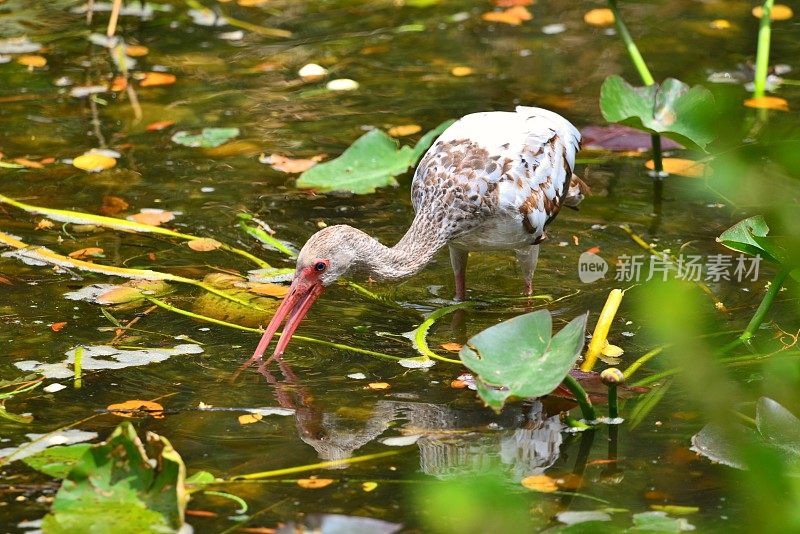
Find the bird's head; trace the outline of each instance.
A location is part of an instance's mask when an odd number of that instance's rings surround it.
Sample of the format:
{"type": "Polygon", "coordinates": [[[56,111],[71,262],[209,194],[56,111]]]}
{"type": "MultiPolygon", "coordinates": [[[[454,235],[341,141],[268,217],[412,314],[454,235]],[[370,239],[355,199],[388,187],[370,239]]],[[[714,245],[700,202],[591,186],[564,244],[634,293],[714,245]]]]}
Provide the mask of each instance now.
{"type": "Polygon", "coordinates": [[[356,255],[352,240],[362,233],[349,226],[339,225],[325,228],[315,234],[308,240],[299,253],[294,278],[287,294],[270,322],[255,351],[254,357],[261,357],[281,324],[286,321],[283,331],[278,342],[273,356],[279,356],[283,353],[293,333],[312,305],[325,289],[347,273],[355,265],[356,255]]]}

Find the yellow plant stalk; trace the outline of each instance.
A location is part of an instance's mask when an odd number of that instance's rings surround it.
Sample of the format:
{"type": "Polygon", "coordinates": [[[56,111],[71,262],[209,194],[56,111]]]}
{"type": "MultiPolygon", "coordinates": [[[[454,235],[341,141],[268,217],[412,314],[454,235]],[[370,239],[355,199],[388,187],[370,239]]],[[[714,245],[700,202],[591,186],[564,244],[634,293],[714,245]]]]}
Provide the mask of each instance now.
{"type": "Polygon", "coordinates": [[[583,372],[588,372],[592,370],[607,341],[607,337],[613,320],[619,308],[624,292],[619,289],[614,289],[610,293],[604,306],[594,330],[593,335],[586,352],[584,361],[580,368],[583,372]]]}

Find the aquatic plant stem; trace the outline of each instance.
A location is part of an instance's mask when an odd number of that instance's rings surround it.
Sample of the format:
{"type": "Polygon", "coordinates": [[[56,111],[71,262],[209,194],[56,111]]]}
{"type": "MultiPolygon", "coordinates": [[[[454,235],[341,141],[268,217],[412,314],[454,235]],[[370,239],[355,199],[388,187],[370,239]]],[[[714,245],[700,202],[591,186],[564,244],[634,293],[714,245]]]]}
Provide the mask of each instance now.
{"type": "Polygon", "coordinates": [[[614,15],[615,23],[617,30],[625,45],[631,60],[638,72],[642,80],[645,85],[653,85],[655,81],[646,64],[638,48],[632,38],[620,15],[616,0],[608,0],[609,6],[614,15]]]}
{"type": "Polygon", "coordinates": [[[608,405],[609,417],[613,419],[618,418],[618,405],[617,384],[608,384],[608,405]]]}
{"type": "Polygon", "coordinates": [[[421,355],[427,359],[435,359],[441,361],[463,365],[461,361],[441,356],[435,353],[429,348],[426,337],[429,330],[436,320],[459,309],[462,309],[474,306],[474,303],[468,302],[464,302],[436,310],[432,313],[415,329],[413,337],[414,346],[421,355]]]}
{"type": "Polygon", "coordinates": [[[780,270],[770,284],[768,289],[751,320],[739,338],[742,342],[746,342],[750,340],[763,322],[768,311],[772,305],[784,282],[789,273],[789,270],[780,270]]]}
{"type": "MultiPolygon", "coordinates": [[[[179,308],[173,306],[155,297],[145,296],[146,299],[156,305],[168,311],[189,317],[198,320],[253,333],[263,334],[262,329],[247,327],[198,314],[179,308]]],[[[404,358],[402,358],[378,352],[342,344],[330,342],[304,336],[298,336],[296,335],[292,337],[298,340],[338,349],[396,361],[404,358]]],[[[280,333],[276,333],[276,337],[280,337],[280,333]]]]}
{"type": "Polygon", "coordinates": [[[762,11],[759,28],[755,71],[754,88],[754,98],[760,98],[765,96],[766,86],[766,81],[768,74],[771,34],[771,16],[774,0],[765,0],[762,6],[762,11]]]}
{"type": "Polygon", "coordinates": [[[84,346],[80,346],[75,349],[74,358],[73,368],[74,372],[74,388],[79,390],[82,386],[82,362],[84,351],[84,346]]]}
{"type": "Polygon", "coordinates": [[[563,383],[573,394],[581,410],[584,419],[590,422],[596,420],[596,414],[593,406],[586,392],[577,380],[569,374],[564,377],[563,383]]]}
{"type": "Polygon", "coordinates": [[[623,373],[624,378],[627,380],[634,373],[643,365],[651,359],[661,353],[668,345],[662,345],[651,350],[640,357],[627,367],[623,373]]]}
{"type": "Polygon", "coordinates": [[[652,151],[654,166],[653,174],[655,179],[659,180],[663,179],[663,165],[662,158],[661,137],[657,134],[652,134],[651,137],[652,151]]]}
{"type": "Polygon", "coordinates": [[[382,452],[337,460],[326,461],[317,463],[253,473],[235,476],[227,480],[233,482],[237,481],[252,480],[275,477],[302,472],[310,471],[318,469],[326,469],[334,467],[338,467],[393,456],[411,450],[416,450],[416,447],[408,447],[402,449],[382,452]]]}

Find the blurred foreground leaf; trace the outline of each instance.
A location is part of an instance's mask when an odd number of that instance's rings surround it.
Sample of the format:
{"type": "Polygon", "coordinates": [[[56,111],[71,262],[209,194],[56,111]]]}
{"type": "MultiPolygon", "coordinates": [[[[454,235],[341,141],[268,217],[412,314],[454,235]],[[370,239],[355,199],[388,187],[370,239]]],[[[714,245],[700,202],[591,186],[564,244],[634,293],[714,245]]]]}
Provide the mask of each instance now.
{"type": "Polygon", "coordinates": [[[746,253],[754,256],[758,255],[770,262],[790,272],[795,279],[800,275],[800,239],[795,236],[780,236],[768,235],[770,230],[763,216],[758,215],[743,220],[723,232],[716,240],[723,245],[733,250],[746,253]]]}
{"type": "Polygon", "coordinates": [[[715,137],[715,101],[711,91],[700,85],[691,88],[686,84],[674,78],[668,78],[661,84],[642,87],[633,87],[622,78],[615,75],[606,78],[601,88],[600,106],[604,118],[610,122],[625,124],[655,134],[660,134],[687,147],[703,150],[715,137]]]}
{"type": "Polygon", "coordinates": [[[476,381],[477,391],[487,405],[498,412],[508,398],[514,396],[524,398],[538,397],[548,394],[558,386],[575,363],[583,347],[587,313],[575,318],[552,338],[552,320],[549,310],[540,310],[511,319],[489,328],[471,338],[461,350],[459,355],[464,364],[477,375],[476,381]]]}
{"type": "Polygon", "coordinates": [[[321,163],[304,172],[297,181],[297,187],[303,189],[313,189],[321,192],[342,191],[363,194],[373,193],[378,187],[392,186],[397,185],[395,177],[405,172],[414,165],[433,142],[435,138],[454,122],[446,121],[424,135],[415,147],[405,146],[398,149],[397,142],[380,129],[372,130],[359,138],[340,156],[332,161],[321,163]]]}

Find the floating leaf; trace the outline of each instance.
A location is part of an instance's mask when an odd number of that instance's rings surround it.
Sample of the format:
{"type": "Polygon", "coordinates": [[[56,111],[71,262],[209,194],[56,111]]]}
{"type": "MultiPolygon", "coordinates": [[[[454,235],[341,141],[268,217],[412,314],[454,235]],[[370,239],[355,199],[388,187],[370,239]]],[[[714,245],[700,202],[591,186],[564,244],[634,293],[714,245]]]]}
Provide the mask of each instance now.
{"type": "Polygon", "coordinates": [[[277,298],[281,298],[288,294],[288,286],[272,283],[249,283],[247,287],[250,292],[260,295],[273,297],[277,298]]]}
{"type": "MultiPolygon", "coordinates": [[[[774,4],[770,12],[770,20],[782,21],[791,19],[793,16],[793,11],[789,6],[781,4],[774,4]]],[[[759,19],[763,17],[763,7],[759,5],[752,8],[751,12],[753,16],[759,19]]]]}
{"type": "Polygon", "coordinates": [[[230,140],[238,136],[241,131],[237,128],[216,128],[210,127],[208,128],[203,128],[200,134],[191,134],[185,131],[178,131],[171,137],[172,141],[180,145],[190,147],[212,148],[217,147],[230,140]]]}
{"type": "MultiPolygon", "coordinates": [[[[450,72],[453,76],[458,77],[464,77],[472,75],[474,73],[474,69],[470,67],[466,66],[457,66],[452,68],[450,72]]],[[[391,129],[390,134],[391,136],[391,129]]]]}
{"type": "Polygon", "coordinates": [[[243,425],[255,423],[262,420],[263,416],[259,414],[249,413],[238,416],[238,422],[243,425]]]}
{"type": "Polygon", "coordinates": [[[391,387],[389,383],[383,382],[373,382],[375,383],[370,383],[368,384],[368,388],[374,390],[383,390],[388,389],[391,387]]]}
{"type": "Polygon", "coordinates": [[[160,121],[152,122],[145,127],[146,131],[150,132],[154,132],[163,130],[177,123],[171,120],[162,120],[160,121]]]}
{"type": "Polygon", "coordinates": [[[333,483],[334,481],[333,479],[321,478],[309,478],[307,479],[301,479],[297,480],[297,485],[305,489],[317,489],[325,487],[333,483]]]}
{"type": "Polygon", "coordinates": [[[73,159],[73,166],[82,170],[89,172],[100,172],[111,168],[116,165],[116,159],[105,155],[94,153],[87,153],[73,159]]]}
{"type": "Polygon", "coordinates": [[[34,169],[41,169],[45,166],[40,162],[30,160],[26,158],[14,158],[13,161],[17,164],[22,166],[22,167],[34,169]]]}
{"type": "Polygon", "coordinates": [[[297,187],[325,192],[330,191],[346,191],[358,194],[373,193],[377,187],[397,185],[395,177],[414,165],[438,135],[451,125],[453,121],[446,121],[423,136],[414,148],[404,146],[399,149],[396,141],[380,130],[373,130],[360,137],[339,157],[331,161],[318,164],[301,175],[297,181],[297,187]]]}
{"type": "Polygon", "coordinates": [[[32,68],[39,68],[43,67],[48,63],[45,57],[38,55],[20,55],[16,60],[18,64],[32,68]]]}
{"type": "Polygon", "coordinates": [[[460,351],[463,346],[464,345],[457,343],[453,342],[449,342],[440,345],[441,347],[442,348],[448,351],[452,352],[456,352],[460,351]]]}
{"type": "Polygon", "coordinates": [[[392,127],[387,130],[388,134],[393,137],[400,137],[405,136],[412,135],[421,131],[422,127],[416,124],[410,124],[406,125],[401,125],[392,127]]]}
{"type": "Polygon", "coordinates": [[[215,250],[222,246],[222,243],[214,239],[210,238],[199,238],[187,242],[187,246],[191,249],[195,251],[202,252],[206,252],[215,250]]]}
{"type": "Polygon", "coordinates": [[[536,0],[493,0],[493,2],[496,6],[501,7],[528,6],[534,4],[536,0]]]}
{"type": "MultiPolygon", "coordinates": [[[[680,158],[662,158],[662,166],[663,170],[670,174],[674,174],[694,178],[704,178],[710,174],[710,168],[704,163],[692,160],[680,158]]],[[[655,164],[653,160],[648,160],[645,164],[646,169],[655,170],[655,164]]]]}
{"type": "Polygon", "coordinates": [[[184,486],[185,468],[181,458],[166,439],[153,433],[148,433],[145,445],[140,441],[131,423],[125,422],[116,428],[107,441],[91,447],[76,463],[65,479],[55,498],[50,513],[43,519],[42,530],[49,533],[64,532],[93,532],[101,525],[131,532],[153,532],[174,531],[182,528],[186,503],[188,499],[184,486]]]}
{"type": "Polygon", "coordinates": [[[124,402],[112,404],[107,407],[113,414],[122,417],[131,418],[139,416],[151,416],[157,419],[163,418],[163,406],[156,402],[145,400],[129,400],[124,402]]]}
{"type": "Polygon", "coordinates": [[[773,96],[762,96],[764,97],[751,98],[744,101],[744,105],[753,108],[775,110],[789,112],[789,106],[788,101],[782,98],[773,96]]]}
{"type": "Polygon", "coordinates": [[[612,26],[615,22],[615,17],[611,9],[607,8],[599,8],[590,10],[584,14],[584,21],[588,24],[595,26],[612,26]]]}
{"type": "Polygon", "coordinates": [[[23,459],[23,462],[32,468],[49,476],[57,478],[65,478],[69,472],[91,446],[90,444],[82,443],[74,443],[76,444],[51,447],[23,459]]]}
{"type": "Polygon", "coordinates": [[[583,346],[587,314],[575,318],[553,337],[550,311],[540,310],[510,319],[487,329],[471,338],[461,350],[459,355],[464,364],[477,375],[476,384],[478,393],[487,405],[496,411],[500,410],[507,399],[513,396],[524,398],[539,397],[549,393],[558,387],[577,359],[583,346]]]}
{"type": "Polygon", "coordinates": [[[62,330],[67,324],[67,322],[63,321],[61,322],[57,322],[52,324],[50,328],[54,332],[58,332],[62,330]]]}
{"type": "Polygon", "coordinates": [[[712,29],[719,30],[723,30],[730,29],[732,26],[728,20],[724,19],[715,19],[708,24],[712,29]]]}
{"type": "Polygon", "coordinates": [[[649,506],[650,508],[657,511],[661,511],[669,514],[680,515],[684,515],[696,513],[700,511],[700,508],[696,506],[672,505],[660,505],[654,504],[649,506]]]}
{"type": "Polygon", "coordinates": [[[145,87],[169,85],[176,83],[176,76],[170,73],[154,72],[147,72],[141,80],[140,82],[140,86],[145,87]]]}
{"type": "Polygon", "coordinates": [[[515,6],[503,11],[495,11],[483,13],[481,17],[484,21],[502,23],[516,26],[521,24],[525,21],[532,20],[533,16],[529,10],[522,5],[515,5],[515,6]]]}
{"type": "Polygon", "coordinates": [[[102,215],[111,216],[116,215],[128,209],[129,205],[123,198],[111,195],[104,195],[101,207],[100,206],[99,211],[102,215]]]}
{"type": "Polygon", "coordinates": [[[690,148],[702,149],[716,137],[715,102],[713,95],[704,87],[698,85],[691,88],[682,82],[673,78],[668,78],[663,83],[644,87],[633,87],[620,77],[615,75],[607,77],[601,88],[600,108],[604,118],[610,122],[621,123],[646,131],[663,135],[690,148]]]}
{"type": "MultiPolygon", "coordinates": [[[[591,126],[581,129],[581,147],[590,150],[608,150],[622,152],[634,151],[641,152],[651,150],[652,144],[651,135],[641,130],[620,124],[611,124],[603,126],[591,126]]],[[[685,148],[671,139],[662,139],[662,150],[671,150],[685,148]]]]}
{"type": "Polygon", "coordinates": [[[558,490],[558,486],[555,479],[543,474],[541,475],[534,475],[523,478],[520,483],[524,487],[535,491],[548,493],[553,492],[558,490]]]}
{"type": "Polygon", "coordinates": [[[127,217],[128,220],[134,221],[143,224],[154,226],[159,226],[164,223],[173,220],[175,217],[173,212],[163,210],[154,208],[144,208],[138,213],[127,217]]]}
{"type": "Polygon", "coordinates": [[[99,435],[95,432],[91,432],[75,429],[69,429],[65,430],[60,430],[46,434],[35,434],[37,433],[25,434],[30,441],[16,447],[0,449],[0,457],[6,461],[10,461],[24,459],[40,453],[51,447],[80,443],[94,439],[99,435]]]}
{"type": "Polygon", "coordinates": [[[370,481],[367,481],[362,483],[361,487],[364,492],[370,492],[377,488],[378,487],[378,483],[370,481]]]}
{"type": "Polygon", "coordinates": [[[313,82],[318,81],[322,79],[328,75],[328,71],[323,67],[317,64],[311,63],[303,66],[298,72],[298,74],[303,81],[308,82],[313,82]]]}
{"type": "Polygon", "coordinates": [[[137,45],[127,45],[125,48],[125,54],[130,57],[141,57],[146,55],[149,53],[149,49],[145,46],[137,45]]]}
{"type": "Polygon", "coordinates": [[[326,89],[333,91],[350,91],[355,90],[359,88],[359,83],[355,80],[343,78],[344,79],[336,79],[329,81],[326,85],[326,89]]]}
{"type": "Polygon", "coordinates": [[[83,259],[91,257],[104,257],[103,250],[102,248],[94,247],[90,247],[86,248],[83,248],[72,252],[68,254],[69,257],[77,259],[83,259]]]}
{"type": "Polygon", "coordinates": [[[290,158],[277,154],[273,154],[265,158],[258,158],[261,163],[269,164],[275,170],[288,173],[301,173],[306,171],[324,159],[325,155],[316,155],[309,159],[296,159],[290,158]]]}

